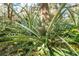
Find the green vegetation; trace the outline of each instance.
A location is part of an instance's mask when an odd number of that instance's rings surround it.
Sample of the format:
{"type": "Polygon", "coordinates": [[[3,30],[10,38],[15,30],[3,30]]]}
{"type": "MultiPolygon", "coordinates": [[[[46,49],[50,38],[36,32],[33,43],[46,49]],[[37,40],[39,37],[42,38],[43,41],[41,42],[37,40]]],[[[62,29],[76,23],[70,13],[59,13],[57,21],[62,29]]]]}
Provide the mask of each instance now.
{"type": "MultiPolygon", "coordinates": [[[[50,16],[50,21],[47,22],[41,21],[41,17],[39,17],[43,14],[40,15],[40,9],[43,9],[39,7],[42,6],[42,4],[44,8],[46,8],[45,5],[43,5],[45,3],[39,4],[31,4],[33,5],[29,4],[32,6],[28,6],[28,4],[26,4],[23,6],[22,7],[20,3],[19,6],[21,9],[21,11],[20,12],[15,9],[14,8],[14,4],[9,3],[11,4],[4,3],[6,4],[2,4],[2,6],[5,6],[4,10],[4,11],[1,8],[0,6],[0,12],[2,13],[0,17],[0,55],[3,56],[3,55],[7,56],[11,55],[12,56],[14,55],[15,56],[19,55],[17,56],[78,56],[79,54],[79,23],[77,22],[79,22],[78,18],[79,20],[79,9],[78,4],[72,4],[74,5],[68,4],[47,4],[46,2],[46,6],[48,5],[49,8],[47,10],[48,13],[49,10],[49,14],[47,13],[48,14],[46,15],[42,15],[46,17],[44,18],[43,16],[42,19],[47,21],[48,19],[46,18],[47,16],[48,15],[52,16],[51,18],[50,16]],[[55,15],[51,14],[50,15],[50,10],[53,6],[57,7],[55,6],[59,5],[57,9],[57,13],[55,15]],[[8,13],[4,12],[5,10],[6,12],[6,8],[8,13]]],[[[15,7],[18,5],[17,3],[15,7]]],[[[54,10],[53,8],[52,10],[54,10]]]]}

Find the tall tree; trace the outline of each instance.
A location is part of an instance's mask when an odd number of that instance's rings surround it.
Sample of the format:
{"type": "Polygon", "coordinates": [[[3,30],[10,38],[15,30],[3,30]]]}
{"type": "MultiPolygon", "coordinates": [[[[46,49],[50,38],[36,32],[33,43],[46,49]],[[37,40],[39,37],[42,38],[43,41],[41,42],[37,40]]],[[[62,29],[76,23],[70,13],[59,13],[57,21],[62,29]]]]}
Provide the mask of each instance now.
{"type": "Polygon", "coordinates": [[[57,4],[50,5],[53,7],[51,9],[50,6],[48,3],[41,3],[39,4],[40,8],[40,12],[41,22],[41,27],[39,27],[39,31],[44,34],[45,34],[47,28],[49,24],[49,23],[53,17],[56,13],[58,9],[57,4]],[[51,13],[51,11],[52,11],[52,12],[51,13]]]}
{"type": "Polygon", "coordinates": [[[13,9],[13,4],[12,3],[8,3],[10,4],[6,4],[8,5],[7,9],[8,13],[8,17],[11,21],[12,20],[13,12],[12,7],[13,9]]]}
{"type": "Polygon", "coordinates": [[[41,18],[41,22],[45,23],[49,22],[50,18],[49,20],[50,16],[49,15],[49,10],[48,3],[41,3],[40,6],[40,12],[41,18]]]}
{"type": "Polygon", "coordinates": [[[50,16],[49,18],[49,10],[48,3],[41,3],[39,4],[40,8],[40,22],[41,20],[40,24],[41,23],[39,27],[38,26],[38,30],[41,35],[45,35],[46,31],[46,27],[44,27],[48,24],[50,16]]]}

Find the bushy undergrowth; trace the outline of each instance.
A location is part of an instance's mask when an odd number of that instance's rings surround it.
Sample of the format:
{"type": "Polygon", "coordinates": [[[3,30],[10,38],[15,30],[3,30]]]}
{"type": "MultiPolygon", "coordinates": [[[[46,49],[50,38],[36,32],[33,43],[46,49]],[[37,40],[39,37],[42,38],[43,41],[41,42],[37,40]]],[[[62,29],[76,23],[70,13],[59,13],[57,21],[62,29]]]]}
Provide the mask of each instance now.
{"type": "Polygon", "coordinates": [[[72,23],[67,21],[67,18],[65,21],[62,17],[61,19],[61,15],[63,15],[65,11],[64,10],[61,14],[60,12],[64,9],[66,4],[62,4],[58,12],[53,18],[47,27],[49,28],[45,29],[45,27],[44,29],[41,33],[41,30],[40,32],[38,28],[40,28],[38,27],[42,28],[44,27],[39,27],[42,26],[40,25],[40,21],[39,21],[40,19],[38,15],[38,13],[33,13],[29,14],[26,18],[23,18],[13,10],[13,11],[16,15],[17,16],[19,17],[20,21],[18,20],[11,22],[12,21],[6,18],[5,19],[7,20],[0,20],[0,55],[13,55],[11,56],[15,55],[19,55],[18,56],[22,55],[23,57],[23,55],[30,56],[30,55],[37,56],[35,55],[40,56],[71,56],[71,55],[75,56],[77,55],[78,57],[79,53],[79,46],[78,48],[79,43],[78,45],[79,39],[79,31],[78,26],[76,26],[74,22],[72,25],[72,23]]]}

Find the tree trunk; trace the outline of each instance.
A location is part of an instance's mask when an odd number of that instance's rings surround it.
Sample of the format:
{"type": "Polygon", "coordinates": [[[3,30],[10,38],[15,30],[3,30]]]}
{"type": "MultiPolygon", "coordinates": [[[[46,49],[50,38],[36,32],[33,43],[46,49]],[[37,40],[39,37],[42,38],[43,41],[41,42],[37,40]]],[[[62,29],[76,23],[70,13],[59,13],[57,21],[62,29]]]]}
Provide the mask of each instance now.
{"type": "MultiPolygon", "coordinates": [[[[48,18],[50,18],[49,14],[49,10],[48,3],[41,3],[40,6],[40,10],[41,22],[47,24],[48,23],[50,19],[48,18]]],[[[43,24],[42,23],[42,25],[43,25],[43,24]]]]}
{"type": "Polygon", "coordinates": [[[43,3],[39,4],[40,6],[40,11],[41,23],[41,27],[40,25],[39,30],[41,33],[45,33],[47,28],[48,28],[49,23],[53,17],[57,12],[58,9],[57,4],[50,5],[53,6],[53,7],[49,9],[48,3],[43,3]],[[51,11],[52,11],[52,12],[51,13],[51,11]]]}
{"type": "Polygon", "coordinates": [[[41,20],[40,25],[38,28],[38,30],[41,35],[45,35],[46,34],[46,30],[45,26],[48,24],[49,20],[49,10],[48,3],[41,3],[40,5],[39,3],[40,9],[40,22],[41,20]]]}
{"type": "Polygon", "coordinates": [[[12,3],[9,3],[7,8],[8,12],[8,17],[11,21],[12,20],[13,10],[12,11],[13,5],[12,3]]]}

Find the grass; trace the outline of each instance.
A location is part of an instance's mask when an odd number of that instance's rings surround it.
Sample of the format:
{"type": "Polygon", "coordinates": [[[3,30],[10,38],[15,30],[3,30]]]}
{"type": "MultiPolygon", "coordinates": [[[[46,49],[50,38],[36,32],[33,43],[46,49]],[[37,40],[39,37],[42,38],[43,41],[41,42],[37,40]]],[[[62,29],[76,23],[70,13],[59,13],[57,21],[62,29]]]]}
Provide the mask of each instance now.
{"type": "MultiPolygon", "coordinates": [[[[39,32],[38,28],[40,24],[40,18],[38,14],[39,14],[39,12],[35,13],[36,12],[30,13],[25,9],[24,10],[26,11],[26,15],[23,15],[27,17],[21,17],[21,15],[19,15],[11,6],[10,8],[14,11],[12,12],[16,15],[14,16],[18,16],[19,20],[15,21],[11,23],[8,22],[10,22],[9,18],[8,21],[3,20],[6,22],[0,22],[0,25],[4,24],[3,25],[2,27],[0,26],[0,51],[1,51],[0,55],[19,55],[17,56],[21,55],[21,56],[25,55],[29,56],[27,55],[31,56],[30,55],[36,56],[34,55],[41,56],[73,56],[71,55],[76,56],[78,56],[79,54],[79,48],[76,52],[76,49],[74,49],[79,47],[74,47],[73,44],[70,43],[77,43],[78,41],[78,32],[79,34],[78,28],[75,21],[74,13],[72,13],[71,9],[70,9],[64,6],[68,5],[64,3],[65,4],[61,4],[59,9],[58,10],[57,14],[53,17],[49,23],[48,28],[47,30],[46,28],[46,33],[43,35],[39,34],[43,32],[39,32]],[[64,15],[66,11],[68,11],[68,15],[72,17],[69,17],[69,20],[66,19],[62,16],[64,15]],[[71,22],[73,21],[74,23],[72,24],[71,22]]],[[[19,6],[23,8],[25,7],[19,6]]],[[[78,46],[77,44],[74,45],[78,46]]],[[[36,9],[35,11],[37,11],[36,9]]]]}

